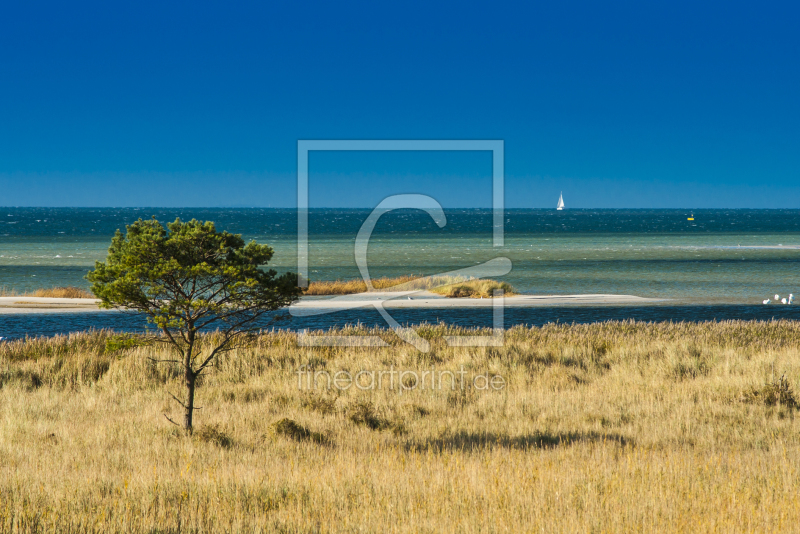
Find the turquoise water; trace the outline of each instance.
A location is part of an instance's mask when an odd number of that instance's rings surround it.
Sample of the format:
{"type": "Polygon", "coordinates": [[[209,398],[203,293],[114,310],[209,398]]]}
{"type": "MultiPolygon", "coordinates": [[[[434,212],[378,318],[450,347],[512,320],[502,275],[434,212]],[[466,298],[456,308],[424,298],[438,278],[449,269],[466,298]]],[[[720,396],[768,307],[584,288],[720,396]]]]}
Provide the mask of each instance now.
{"type": "MultiPolygon", "coordinates": [[[[425,275],[467,267],[502,255],[512,260],[514,270],[504,278],[525,294],[613,293],[668,298],[674,303],[697,304],[755,304],[778,293],[800,295],[800,210],[695,210],[695,221],[688,221],[689,210],[507,210],[504,247],[492,248],[490,211],[486,210],[446,210],[448,224],[441,230],[422,212],[405,211],[385,214],[372,237],[368,257],[372,276],[391,276],[411,273],[425,275]]],[[[296,270],[296,214],[290,209],[87,209],[4,208],[0,210],[0,287],[22,291],[62,285],[88,286],[83,277],[96,261],[104,258],[113,231],[140,217],[166,220],[195,218],[215,221],[222,228],[274,246],[276,253],[272,266],[280,270],[296,270]]],[[[309,262],[311,279],[358,278],[353,251],[355,234],[369,212],[365,210],[320,210],[310,212],[309,262]]]]}

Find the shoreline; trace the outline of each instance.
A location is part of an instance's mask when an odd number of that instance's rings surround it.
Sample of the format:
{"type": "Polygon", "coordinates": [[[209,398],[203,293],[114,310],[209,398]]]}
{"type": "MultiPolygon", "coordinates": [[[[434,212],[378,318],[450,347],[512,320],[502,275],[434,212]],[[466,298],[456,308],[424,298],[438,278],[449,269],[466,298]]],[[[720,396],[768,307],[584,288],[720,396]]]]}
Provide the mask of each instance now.
{"type": "MultiPolygon", "coordinates": [[[[450,309],[493,308],[494,299],[465,297],[453,298],[435,294],[425,290],[398,292],[377,292],[348,294],[332,296],[302,296],[298,302],[283,310],[295,317],[308,317],[342,311],[380,306],[387,309],[450,309]]],[[[700,302],[678,297],[674,298],[659,298],[622,294],[591,294],[545,295],[518,294],[503,298],[503,308],[561,308],[591,306],[655,306],[664,305],[687,306],[764,306],[759,302],[746,302],[727,300],[717,300],[700,302]]],[[[66,313],[70,314],[95,313],[112,313],[120,310],[98,308],[98,299],[6,296],[0,298],[0,315],[45,314],[66,313]]],[[[768,307],[787,308],[783,304],[771,303],[768,307]]]]}
{"type": "Polygon", "coordinates": [[[64,298],[42,297],[14,296],[0,297],[0,315],[7,314],[32,313],[75,312],[79,313],[84,312],[109,311],[115,310],[103,310],[98,307],[99,300],[86,298],[64,298]]]}
{"type": "MultiPolygon", "coordinates": [[[[451,298],[424,291],[358,293],[329,297],[310,296],[301,297],[299,301],[287,309],[293,316],[306,316],[372,306],[379,304],[388,308],[419,308],[417,309],[492,307],[495,299],[465,298],[451,298]]],[[[68,313],[111,312],[118,311],[98,308],[98,299],[34,297],[0,297],[0,315],[38,313],[68,313]]],[[[504,298],[503,307],[514,307],[554,306],[592,304],[645,304],[665,301],[670,299],[658,299],[626,295],[598,294],[580,294],[578,295],[517,295],[504,298]]]]}
{"type": "MultiPolygon", "coordinates": [[[[454,308],[492,308],[496,299],[488,298],[454,298],[441,296],[428,291],[417,291],[399,292],[375,292],[336,296],[332,298],[306,297],[289,307],[289,313],[296,317],[309,316],[378,305],[388,308],[406,308],[429,309],[454,308]]],[[[502,307],[507,308],[593,304],[642,304],[660,302],[670,299],[657,299],[627,295],[599,294],[580,294],[576,295],[516,295],[502,298],[502,307]]]]}

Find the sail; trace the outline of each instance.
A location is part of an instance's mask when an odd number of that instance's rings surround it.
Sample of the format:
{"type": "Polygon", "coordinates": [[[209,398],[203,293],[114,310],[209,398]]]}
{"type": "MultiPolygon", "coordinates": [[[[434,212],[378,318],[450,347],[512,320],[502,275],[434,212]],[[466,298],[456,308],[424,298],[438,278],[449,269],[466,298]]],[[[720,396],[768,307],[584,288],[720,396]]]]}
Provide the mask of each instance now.
{"type": "Polygon", "coordinates": [[[561,193],[558,201],[557,210],[561,210],[564,208],[563,195],[561,193]]]}

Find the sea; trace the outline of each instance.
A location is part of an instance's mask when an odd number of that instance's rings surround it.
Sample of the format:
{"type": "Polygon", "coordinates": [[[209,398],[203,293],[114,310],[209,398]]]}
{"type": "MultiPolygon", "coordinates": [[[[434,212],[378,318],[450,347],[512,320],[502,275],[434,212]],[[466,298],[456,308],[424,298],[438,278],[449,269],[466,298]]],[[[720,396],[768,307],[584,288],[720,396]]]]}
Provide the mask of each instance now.
{"type": "MultiPolygon", "coordinates": [[[[701,209],[697,210],[657,209],[509,209],[503,214],[503,246],[493,245],[493,214],[489,209],[445,209],[446,225],[439,228],[425,211],[397,210],[381,216],[369,242],[368,261],[370,276],[431,275],[469,267],[500,257],[511,259],[512,272],[502,277],[520,293],[537,295],[622,294],[659,299],[645,305],[582,305],[507,309],[504,318],[507,327],[519,324],[537,326],[551,322],[582,323],[611,320],[676,321],[800,319],[800,303],[791,306],[774,303],[774,296],[800,295],[800,210],[701,209]]],[[[104,258],[114,232],[139,219],[215,221],[216,227],[272,246],[275,252],[269,267],[281,272],[297,270],[297,213],[294,209],[229,208],[187,209],[150,208],[0,208],[0,288],[22,292],[58,286],[89,287],[84,275],[104,258]]],[[[308,243],[309,275],[312,280],[360,279],[354,255],[355,236],[371,211],[367,209],[319,209],[309,210],[308,243]]],[[[123,312],[0,315],[0,338],[61,334],[94,328],[136,331],[147,327],[144,318],[123,312]]],[[[394,309],[391,314],[404,325],[442,322],[465,326],[491,326],[491,309],[394,309]]],[[[373,310],[366,309],[270,322],[265,328],[320,329],[350,324],[383,325],[383,319],[373,310]]]]}

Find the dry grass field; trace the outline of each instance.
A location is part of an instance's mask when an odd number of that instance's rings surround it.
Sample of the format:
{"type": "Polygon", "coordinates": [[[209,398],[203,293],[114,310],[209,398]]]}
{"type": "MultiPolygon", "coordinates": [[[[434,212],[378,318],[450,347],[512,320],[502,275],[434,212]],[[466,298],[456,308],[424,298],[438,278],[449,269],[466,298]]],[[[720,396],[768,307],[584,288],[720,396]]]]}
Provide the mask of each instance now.
{"type": "Polygon", "coordinates": [[[163,417],[180,411],[167,392],[181,393],[177,370],[148,360],[161,354],[159,346],[106,350],[108,333],[98,332],[56,338],[0,343],[0,532],[768,532],[797,530],[800,523],[800,427],[795,394],[800,376],[800,322],[739,322],[688,324],[609,323],[509,329],[503,348],[448,348],[441,336],[466,332],[435,324],[422,330],[434,348],[427,354],[397,343],[389,331],[350,330],[380,335],[393,344],[384,348],[298,348],[291,333],[270,333],[224,357],[199,386],[195,433],[186,437],[163,417]],[[414,384],[410,374],[377,390],[309,390],[302,370],[318,374],[366,370],[461,371],[467,374],[465,389],[414,384]],[[484,389],[481,375],[502,376],[506,387],[484,389]]]}

